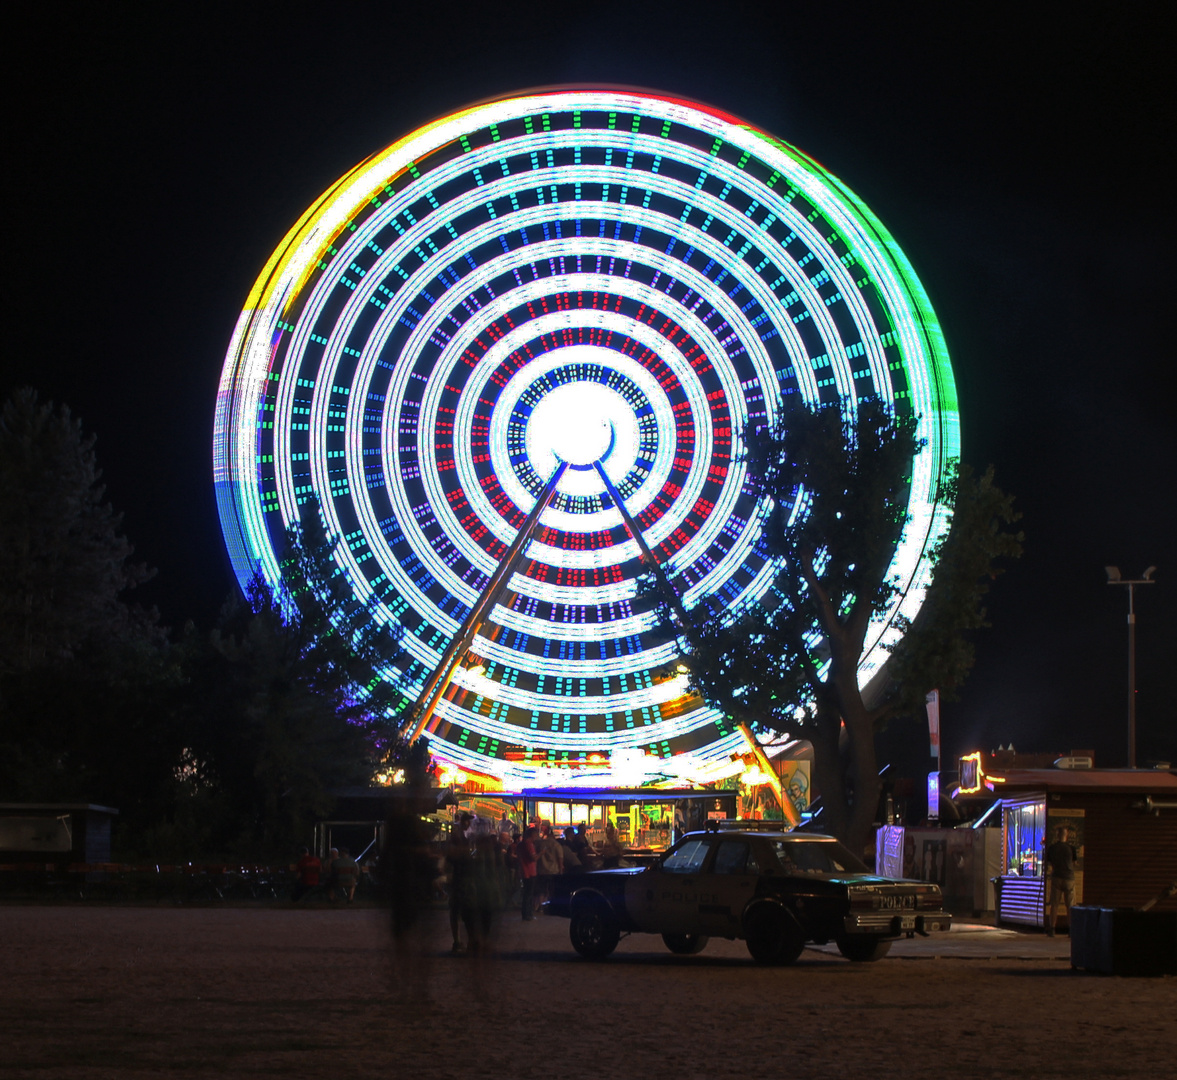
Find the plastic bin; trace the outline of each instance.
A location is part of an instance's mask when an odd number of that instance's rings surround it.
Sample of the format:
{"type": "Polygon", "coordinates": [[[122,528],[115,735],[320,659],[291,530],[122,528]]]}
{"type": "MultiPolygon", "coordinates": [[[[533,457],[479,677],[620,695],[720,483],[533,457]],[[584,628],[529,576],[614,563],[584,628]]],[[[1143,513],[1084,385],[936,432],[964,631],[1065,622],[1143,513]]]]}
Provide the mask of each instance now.
{"type": "Polygon", "coordinates": [[[1123,976],[1156,976],[1177,973],[1177,912],[1140,911],[1129,908],[1105,908],[1079,905],[1071,909],[1070,943],[1072,968],[1123,976]]]}

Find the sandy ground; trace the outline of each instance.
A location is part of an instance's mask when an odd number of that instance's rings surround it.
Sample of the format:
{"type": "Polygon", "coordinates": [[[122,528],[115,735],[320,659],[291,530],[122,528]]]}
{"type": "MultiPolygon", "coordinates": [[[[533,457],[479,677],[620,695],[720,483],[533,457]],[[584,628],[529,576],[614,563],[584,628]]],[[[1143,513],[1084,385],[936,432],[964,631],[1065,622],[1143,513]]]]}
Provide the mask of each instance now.
{"type": "Polygon", "coordinates": [[[578,960],[567,943],[567,921],[545,917],[526,924],[505,915],[492,958],[450,957],[445,912],[433,912],[422,949],[397,961],[390,948],[384,912],[372,908],[210,907],[0,906],[0,933],[6,970],[0,986],[0,1075],[7,1078],[240,1077],[650,1077],[656,1080],[836,1077],[1168,1077],[1177,1075],[1177,979],[1116,979],[1071,971],[1066,941],[974,926],[927,942],[903,942],[875,965],[851,965],[829,950],[808,950],[794,968],[763,969],[751,964],[742,943],[713,941],[699,957],[673,957],[656,937],[630,936],[607,963],[578,960]]]}

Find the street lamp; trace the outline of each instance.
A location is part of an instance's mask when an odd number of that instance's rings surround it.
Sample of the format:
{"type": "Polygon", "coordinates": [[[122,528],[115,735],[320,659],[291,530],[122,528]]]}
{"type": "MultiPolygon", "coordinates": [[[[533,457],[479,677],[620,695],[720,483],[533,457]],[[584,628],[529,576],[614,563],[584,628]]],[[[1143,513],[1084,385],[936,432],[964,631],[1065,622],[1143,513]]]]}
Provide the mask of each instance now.
{"type": "Polygon", "coordinates": [[[1128,768],[1136,768],[1136,750],[1135,651],[1134,587],[1138,585],[1150,585],[1155,583],[1152,577],[1156,570],[1155,566],[1148,567],[1143,573],[1141,579],[1131,580],[1123,579],[1117,566],[1105,566],[1109,585],[1120,585],[1127,586],[1129,599],[1128,632],[1128,768]]]}

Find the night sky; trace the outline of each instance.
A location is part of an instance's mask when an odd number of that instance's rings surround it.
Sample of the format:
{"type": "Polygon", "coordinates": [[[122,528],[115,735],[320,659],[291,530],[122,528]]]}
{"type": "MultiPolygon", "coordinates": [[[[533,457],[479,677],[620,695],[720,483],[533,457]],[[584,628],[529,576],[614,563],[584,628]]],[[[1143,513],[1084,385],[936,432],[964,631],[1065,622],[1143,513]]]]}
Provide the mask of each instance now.
{"type": "MultiPolygon", "coordinates": [[[[1024,514],[1027,555],[996,583],[974,673],[960,702],[943,708],[946,756],[1013,742],[1020,752],[1095,748],[1097,766],[1126,760],[1127,595],[1105,583],[1104,564],[1118,564],[1128,577],[1156,564],[1158,584],[1138,591],[1138,762],[1177,758],[1177,723],[1166,677],[1177,649],[1174,391],[1162,388],[1174,354],[1166,325],[1172,306],[1173,34],[1140,4],[1031,5],[777,3],[769,16],[758,5],[602,2],[578,4],[194,4],[46,4],[6,9],[4,340],[0,395],[26,384],[71,407],[97,439],[107,487],[139,556],[159,571],[137,599],[158,605],[166,622],[209,624],[234,583],[221,540],[210,472],[215,390],[232,327],[256,274],[292,222],[333,180],[366,155],[450,109],[522,88],[566,83],[629,84],[691,97],[736,114],[796,145],[843,179],[891,229],[925,284],[945,330],[961,400],[964,459],[979,470],[991,463],[1024,514]]],[[[925,761],[926,733],[899,724],[888,735],[891,756],[925,761]]]]}

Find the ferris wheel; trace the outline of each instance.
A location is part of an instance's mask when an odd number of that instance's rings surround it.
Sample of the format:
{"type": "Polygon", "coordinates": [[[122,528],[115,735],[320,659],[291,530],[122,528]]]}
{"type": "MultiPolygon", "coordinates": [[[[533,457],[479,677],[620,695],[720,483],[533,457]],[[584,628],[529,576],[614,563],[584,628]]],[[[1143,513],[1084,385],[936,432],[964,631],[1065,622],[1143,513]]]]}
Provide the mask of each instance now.
{"type": "Polygon", "coordinates": [[[388,672],[440,760],[515,785],[551,782],[553,776],[629,784],[659,776],[706,782],[733,772],[747,733],[688,693],[674,647],[636,591],[642,567],[656,562],[688,609],[703,601],[736,607],[769,599],[780,568],[768,555],[740,453],[745,430],[775,420],[781,400],[838,404],[848,412],[870,395],[916,417],[925,448],[914,460],[908,520],[890,569],[900,592],[872,625],[859,675],[863,684],[882,667],[898,615],[914,617],[930,575],[929,551],[948,525],[941,484],[960,447],[954,383],[938,321],[908,262],[885,228],[850,190],[800,151],[720,111],[665,96],[613,90],[551,90],[478,105],[429,124],[354,167],[307,210],[271,256],[248,297],[226,357],[217,403],[214,461],[220,517],[235,572],[244,585],[258,570],[276,585],[284,530],[315,499],[349,586],[404,631],[405,668],[388,672]]]}

